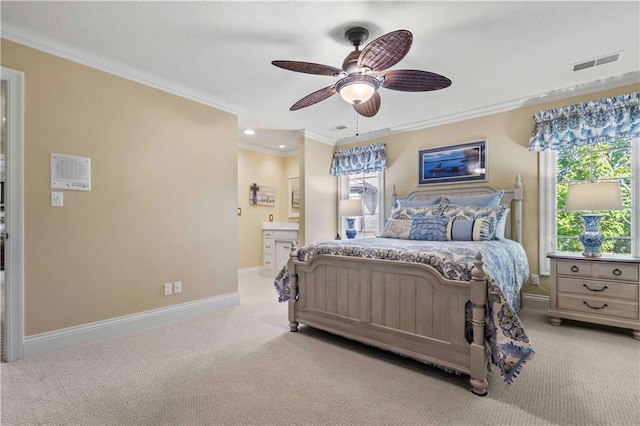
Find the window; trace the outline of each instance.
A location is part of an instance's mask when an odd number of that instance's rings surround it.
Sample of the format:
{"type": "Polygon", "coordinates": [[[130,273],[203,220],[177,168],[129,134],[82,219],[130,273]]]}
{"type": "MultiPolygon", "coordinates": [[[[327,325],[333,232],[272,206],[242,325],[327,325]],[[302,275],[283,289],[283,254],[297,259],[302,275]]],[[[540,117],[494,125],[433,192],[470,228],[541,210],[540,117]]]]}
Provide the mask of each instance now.
{"type": "MultiPolygon", "coordinates": [[[[381,233],[384,220],[384,172],[364,172],[366,173],[352,174],[339,176],[339,199],[360,199],[363,203],[363,216],[356,219],[355,226],[357,233],[356,238],[371,237],[381,233]]],[[[345,239],[346,222],[343,217],[338,217],[338,227],[341,237],[345,239]]]]}
{"type": "Polygon", "coordinates": [[[540,162],[540,274],[549,274],[549,264],[546,254],[550,251],[581,252],[583,248],[577,236],[585,230],[580,212],[568,212],[564,210],[567,188],[569,184],[597,181],[619,181],[623,204],[623,210],[602,212],[603,218],[600,224],[600,230],[607,238],[601,248],[602,252],[629,255],[638,255],[640,251],[639,235],[640,167],[640,143],[638,138],[631,138],[555,150],[547,150],[541,153],[540,162]]]}

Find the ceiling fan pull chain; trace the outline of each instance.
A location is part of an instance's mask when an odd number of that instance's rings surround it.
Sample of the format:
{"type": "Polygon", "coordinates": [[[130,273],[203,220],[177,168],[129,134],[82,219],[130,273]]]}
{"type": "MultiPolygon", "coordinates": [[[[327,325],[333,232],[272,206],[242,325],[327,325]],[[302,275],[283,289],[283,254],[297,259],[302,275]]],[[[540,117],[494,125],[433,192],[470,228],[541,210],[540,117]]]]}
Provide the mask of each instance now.
{"type": "Polygon", "coordinates": [[[356,130],[355,136],[359,136],[359,118],[357,113],[354,109],[354,116],[355,120],[356,130]]]}

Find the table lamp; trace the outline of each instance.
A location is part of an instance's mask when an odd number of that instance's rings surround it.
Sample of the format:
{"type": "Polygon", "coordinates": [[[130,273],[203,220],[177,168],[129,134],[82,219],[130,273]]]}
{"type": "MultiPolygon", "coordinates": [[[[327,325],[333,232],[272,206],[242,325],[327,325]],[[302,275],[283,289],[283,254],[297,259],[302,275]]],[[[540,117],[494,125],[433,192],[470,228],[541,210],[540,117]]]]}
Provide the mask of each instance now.
{"type": "Polygon", "coordinates": [[[360,199],[351,199],[347,200],[339,200],[339,215],[346,218],[347,224],[346,235],[348,239],[352,239],[356,237],[357,231],[354,226],[355,218],[363,215],[362,200],[360,199]]]}
{"type": "MultiPolygon", "coordinates": [[[[622,205],[619,182],[592,182],[588,183],[568,185],[565,208],[566,211],[586,211],[590,212],[608,210],[618,210],[622,208],[622,205]]],[[[602,215],[591,213],[583,213],[582,217],[584,221],[585,230],[579,237],[584,249],[583,256],[588,257],[601,257],[600,248],[606,237],[599,231],[599,225],[602,215]]]]}

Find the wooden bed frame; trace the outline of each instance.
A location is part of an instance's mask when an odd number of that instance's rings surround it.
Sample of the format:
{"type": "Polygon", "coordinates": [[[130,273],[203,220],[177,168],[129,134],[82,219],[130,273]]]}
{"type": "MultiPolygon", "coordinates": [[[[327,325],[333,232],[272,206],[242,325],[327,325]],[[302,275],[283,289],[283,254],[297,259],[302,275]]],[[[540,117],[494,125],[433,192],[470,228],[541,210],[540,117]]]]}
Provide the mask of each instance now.
{"type": "MultiPolygon", "coordinates": [[[[294,245],[288,265],[291,295],[288,311],[290,330],[296,332],[300,323],[450,370],[469,375],[471,390],[475,395],[487,395],[487,360],[484,337],[487,284],[481,253],[477,254],[470,282],[448,280],[432,267],[424,264],[327,255],[318,255],[308,262],[297,261],[297,249],[294,245]],[[473,341],[470,345],[465,338],[465,304],[470,300],[472,304],[473,341]]],[[[402,198],[392,194],[392,206],[399,200],[431,199],[444,193],[455,196],[489,194],[499,191],[490,186],[460,186],[456,185],[415,191],[402,198]]],[[[514,227],[516,241],[521,242],[522,228],[522,182],[517,175],[514,189],[505,192],[501,202],[511,204],[511,222],[514,227]]],[[[506,229],[507,236],[511,235],[511,229],[506,229]]]]}

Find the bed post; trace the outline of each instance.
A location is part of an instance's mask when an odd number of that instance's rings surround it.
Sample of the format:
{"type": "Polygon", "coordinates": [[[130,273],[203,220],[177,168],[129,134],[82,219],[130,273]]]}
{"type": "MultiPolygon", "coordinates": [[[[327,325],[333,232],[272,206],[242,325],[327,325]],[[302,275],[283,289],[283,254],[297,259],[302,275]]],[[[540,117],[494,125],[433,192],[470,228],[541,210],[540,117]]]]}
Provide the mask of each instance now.
{"type": "Polygon", "coordinates": [[[299,323],[295,319],[295,304],[297,301],[298,286],[297,288],[297,277],[294,260],[297,260],[298,250],[296,243],[292,240],[290,256],[287,267],[289,275],[289,282],[290,296],[288,310],[289,326],[291,332],[297,332],[299,323]]]}
{"type": "Polygon", "coordinates": [[[483,268],[482,256],[479,251],[475,256],[474,267],[471,272],[471,293],[472,313],[473,341],[470,348],[470,379],[471,391],[475,394],[481,396],[487,396],[488,382],[486,378],[487,374],[487,358],[485,350],[485,314],[488,286],[487,278],[483,268]]]}
{"type": "Polygon", "coordinates": [[[515,239],[518,243],[522,244],[522,219],[523,187],[520,173],[518,174],[516,176],[514,187],[514,194],[513,198],[515,221],[515,239]]]}

